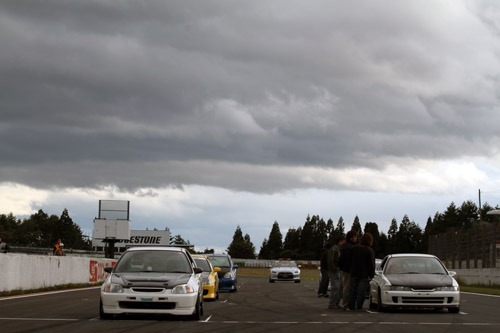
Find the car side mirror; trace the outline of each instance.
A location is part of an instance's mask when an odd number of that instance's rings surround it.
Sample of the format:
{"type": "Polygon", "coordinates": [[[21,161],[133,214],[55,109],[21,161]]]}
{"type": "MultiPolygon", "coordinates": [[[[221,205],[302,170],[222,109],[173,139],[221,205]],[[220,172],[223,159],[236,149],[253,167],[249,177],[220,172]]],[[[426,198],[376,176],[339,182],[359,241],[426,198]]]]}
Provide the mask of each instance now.
{"type": "Polygon", "coordinates": [[[303,266],[299,265],[298,264],[298,268],[301,268],[303,266]]]}
{"type": "Polygon", "coordinates": [[[234,270],[235,269],[238,269],[238,265],[233,265],[234,270]]]}
{"type": "Polygon", "coordinates": [[[378,276],[382,275],[382,270],[376,270],[375,273],[375,275],[379,275],[378,276]]]}
{"type": "Polygon", "coordinates": [[[112,272],[113,268],[114,267],[105,267],[104,270],[105,272],[110,273],[112,272]]]}
{"type": "Polygon", "coordinates": [[[195,267],[194,269],[194,273],[197,274],[199,274],[203,272],[203,269],[198,267],[195,267]]]}
{"type": "Polygon", "coordinates": [[[450,271],[448,272],[451,277],[453,277],[457,274],[456,271],[450,271]]]}
{"type": "Polygon", "coordinates": [[[214,272],[220,272],[221,270],[221,268],[219,267],[214,267],[214,272]]]}

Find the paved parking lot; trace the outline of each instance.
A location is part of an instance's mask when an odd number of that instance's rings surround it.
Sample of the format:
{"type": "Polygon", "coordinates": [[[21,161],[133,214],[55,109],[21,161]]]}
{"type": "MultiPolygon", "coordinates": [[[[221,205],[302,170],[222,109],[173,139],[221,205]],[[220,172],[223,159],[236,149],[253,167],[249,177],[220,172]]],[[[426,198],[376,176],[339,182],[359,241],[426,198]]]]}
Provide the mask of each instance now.
{"type": "Polygon", "coordinates": [[[349,312],[327,309],[328,299],[316,297],[317,282],[304,280],[299,284],[284,282],[268,283],[267,277],[255,277],[239,276],[239,291],[235,293],[222,293],[219,302],[205,302],[205,314],[201,321],[184,321],[174,317],[141,316],[127,317],[120,317],[110,321],[101,321],[98,316],[99,289],[94,288],[75,291],[51,293],[35,296],[0,299],[0,331],[5,332],[161,332],[169,331],[190,332],[269,331],[306,332],[310,330],[317,332],[329,331],[354,332],[362,330],[373,332],[405,332],[429,330],[433,332],[469,332],[479,329],[483,332],[491,332],[500,330],[500,297],[496,297],[468,294],[462,294],[462,308],[459,314],[427,310],[395,311],[380,314],[375,311],[349,312]]]}

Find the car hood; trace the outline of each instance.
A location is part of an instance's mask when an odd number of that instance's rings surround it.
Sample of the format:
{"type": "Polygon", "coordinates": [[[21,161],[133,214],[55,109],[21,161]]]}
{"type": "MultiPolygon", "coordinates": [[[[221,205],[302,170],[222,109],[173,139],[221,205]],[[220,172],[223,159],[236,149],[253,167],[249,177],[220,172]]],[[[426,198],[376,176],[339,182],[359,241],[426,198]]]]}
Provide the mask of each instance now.
{"type": "Polygon", "coordinates": [[[111,280],[112,283],[118,283],[125,287],[135,287],[139,286],[144,287],[155,287],[172,288],[177,285],[182,284],[186,284],[189,280],[191,278],[191,274],[181,273],[146,273],[141,272],[137,273],[116,273],[112,275],[111,280]]]}
{"type": "Polygon", "coordinates": [[[432,274],[389,274],[385,276],[389,281],[392,285],[399,286],[405,286],[413,288],[430,288],[446,286],[451,286],[453,283],[453,278],[448,275],[432,274]]]}
{"type": "Polygon", "coordinates": [[[276,268],[271,268],[272,271],[285,272],[293,272],[299,270],[297,267],[274,267],[276,268]]]}
{"type": "Polygon", "coordinates": [[[224,278],[224,276],[226,273],[231,271],[231,268],[229,267],[222,267],[218,266],[221,270],[217,273],[219,277],[220,278],[224,278]]]}

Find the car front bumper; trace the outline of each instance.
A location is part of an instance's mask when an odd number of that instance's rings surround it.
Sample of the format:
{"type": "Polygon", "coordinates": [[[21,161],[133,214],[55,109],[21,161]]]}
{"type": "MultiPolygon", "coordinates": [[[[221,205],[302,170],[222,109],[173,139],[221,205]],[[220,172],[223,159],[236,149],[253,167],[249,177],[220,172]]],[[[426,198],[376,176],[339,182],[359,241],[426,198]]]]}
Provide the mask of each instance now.
{"type": "Polygon", "coordinates": [[[271,271],[269,278],[270,280],[277,281],[300,281],[300,273],[283,272],[273,273],[271,271]]]}
{"type": "Polygon", "coordinates": [[[215,284],[204,284],[203,298],[206,299],[216,299],[216,291],[215,284]]]}
{"type": "Polygon", "coordinates": [[[228,278],[220,278],[219,281],[219,289],[222,290],[235,290],[236,288],[236,279],[228,278]]]}
{"type": "Polygon", "coordinates": [[[460,306],[460,291],[383,291],[381,295],[383,306],[388,307],[397,307],[420,308],[455,308],[460,306]]]}
{"type": "Polygon", "coordinates": [[[190,315],[195,312],[198,293],[186,294],[172,294],[170,290],[165,290],[160,293],[143,293],[131,292],[126,289],[124,293],[113,293],[101,292],[101,299],[104,313],[109,314],[122,314],[126,313],[135,314],[161,314],[184,315],[190,315]]]}

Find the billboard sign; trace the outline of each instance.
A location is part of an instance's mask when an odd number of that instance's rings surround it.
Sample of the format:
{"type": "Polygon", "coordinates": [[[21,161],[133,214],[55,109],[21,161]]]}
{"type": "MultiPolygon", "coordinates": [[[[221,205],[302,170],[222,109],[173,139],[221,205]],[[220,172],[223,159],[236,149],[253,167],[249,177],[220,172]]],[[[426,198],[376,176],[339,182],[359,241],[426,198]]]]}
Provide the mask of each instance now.
{"type": "MultiPolygon", "coordinates": [[[[143,246],[147,245],[162,246],[166,246],[170,245],[170,231],[166,230],[130,230],[130,239],[124,240],[118,240],[115,244],[116,247],[125,247],[129,245],[138,245],[143,246]]],[[[100,239],[95,239],[95,237],[92,241],[92,247],[104,247],[105,243],[100,239]]]]}

